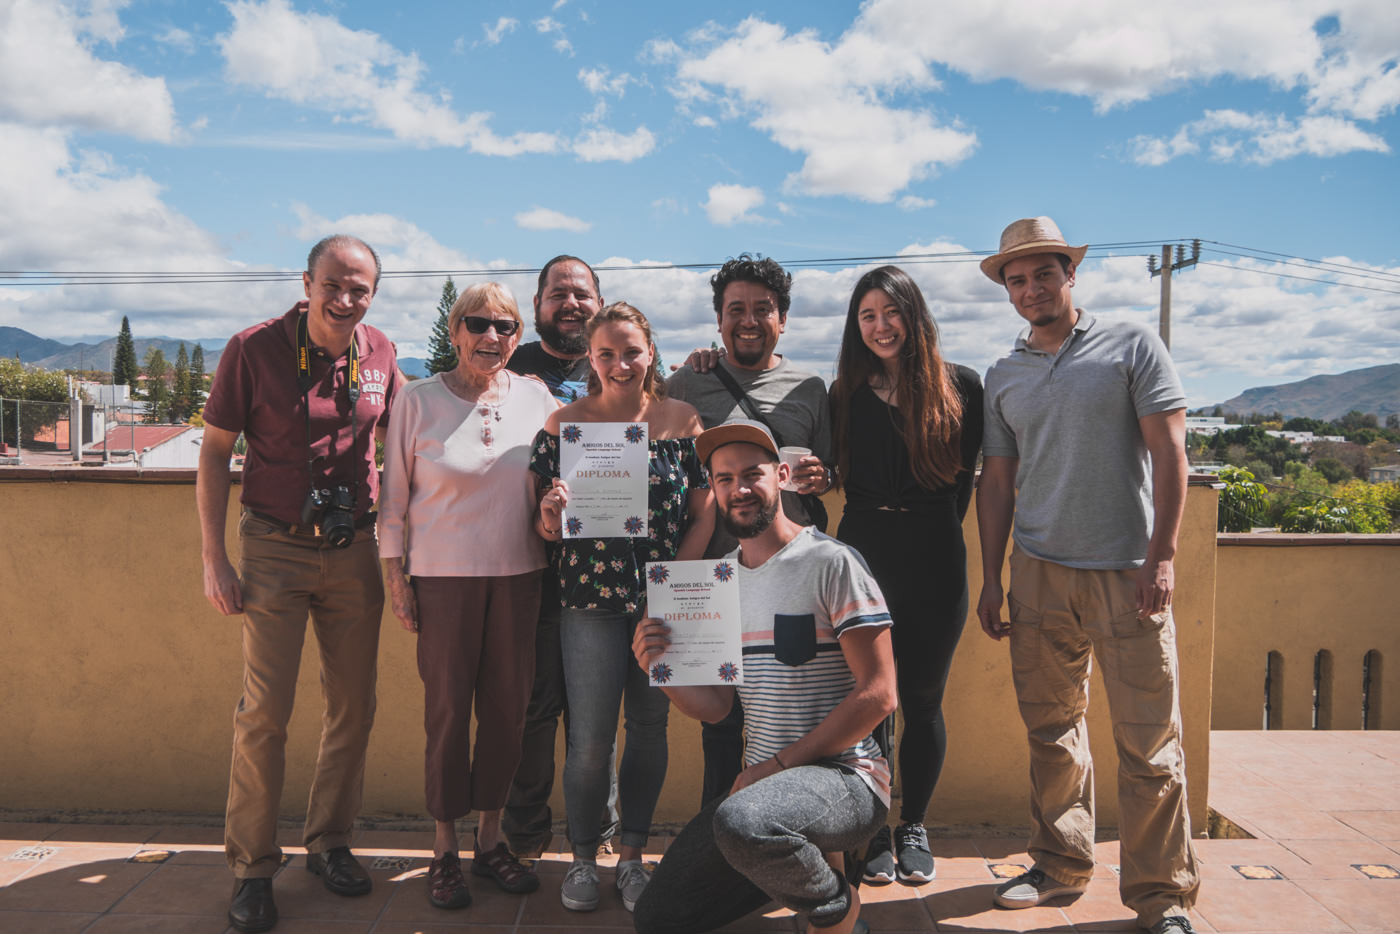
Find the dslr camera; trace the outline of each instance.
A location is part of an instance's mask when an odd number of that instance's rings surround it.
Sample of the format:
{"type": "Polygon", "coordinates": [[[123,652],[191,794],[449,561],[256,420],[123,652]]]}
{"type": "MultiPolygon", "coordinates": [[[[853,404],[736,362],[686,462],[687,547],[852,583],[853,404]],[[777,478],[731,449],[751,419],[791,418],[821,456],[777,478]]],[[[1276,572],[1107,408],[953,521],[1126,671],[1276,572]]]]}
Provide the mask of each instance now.
{"type": "Polygon", "coordinates": [[[302,507],[301,524],[305,526],[317,525],[326,541],[334,548],[346,548],[351,544],[355,533],[355,494],[352,488],[344,483],[332,489],[317,489],[313,487],[308,493],[302,507]]]}

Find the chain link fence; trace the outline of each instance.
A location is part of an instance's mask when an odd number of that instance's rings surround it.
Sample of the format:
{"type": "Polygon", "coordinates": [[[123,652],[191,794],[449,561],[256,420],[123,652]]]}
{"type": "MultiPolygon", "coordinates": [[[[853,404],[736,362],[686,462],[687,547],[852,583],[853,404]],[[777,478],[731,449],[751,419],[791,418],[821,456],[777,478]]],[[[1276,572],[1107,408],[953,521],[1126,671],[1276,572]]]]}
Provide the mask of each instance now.
{"type": "Polygon", "coordinates": [[[0,456],[12,463],[35,459],[46,461],[100,458],[108,463],[137,460],[136,431],[145,414],[145,407],[140,403],[102,405],[84,402],[76,406],[67,401],[56,402],[12,399],[0,397],[0,456]],[[76,430],[72,421],[75,414],[78,419],[76,430]]]}

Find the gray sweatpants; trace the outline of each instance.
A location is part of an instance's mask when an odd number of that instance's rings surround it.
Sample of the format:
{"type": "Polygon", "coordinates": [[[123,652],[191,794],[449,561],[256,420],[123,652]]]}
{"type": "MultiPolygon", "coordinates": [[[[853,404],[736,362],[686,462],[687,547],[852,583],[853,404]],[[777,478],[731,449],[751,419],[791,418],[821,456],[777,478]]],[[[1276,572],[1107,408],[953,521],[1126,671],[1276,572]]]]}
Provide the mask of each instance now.
{"type": "Polygon", "coordinates": [[[864,846],[886,819],[888,808],[859,776],[830,764],[786,769],[730,796],[710,803],[687,825],[669,847],[634,912],[635,928],[642,934],[694,934],[718,928],[772,901],[805,915],[817,927],[837,925],[851,907],[847,882],[826,863],[824,853],[853,850],[864,846]]]}

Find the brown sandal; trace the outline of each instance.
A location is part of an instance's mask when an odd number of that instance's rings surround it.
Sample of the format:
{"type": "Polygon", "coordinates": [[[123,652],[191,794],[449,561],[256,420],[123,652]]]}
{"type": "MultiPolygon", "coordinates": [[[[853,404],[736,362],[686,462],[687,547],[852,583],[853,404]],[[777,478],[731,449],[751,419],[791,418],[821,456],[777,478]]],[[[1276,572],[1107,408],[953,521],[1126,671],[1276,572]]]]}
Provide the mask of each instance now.
{"type": "Polygon", "coordinates": [[[428,899],[435,907],[446,909],[458,909],[467,907],[471,904],[472,899],[462,872],[458,855],[453,851],[431,860],[427,878],[428,886],[428,899]]]}
{"type": "Polygon", "coordinates": [[[513,894],[525,894],[536,891],[539,886],[538,876],[518,860],[502,841],[491,850],[483,853],[478,846],[472,862],[471,873],[476,876],[492,878],[503,891],[513,894]]]}

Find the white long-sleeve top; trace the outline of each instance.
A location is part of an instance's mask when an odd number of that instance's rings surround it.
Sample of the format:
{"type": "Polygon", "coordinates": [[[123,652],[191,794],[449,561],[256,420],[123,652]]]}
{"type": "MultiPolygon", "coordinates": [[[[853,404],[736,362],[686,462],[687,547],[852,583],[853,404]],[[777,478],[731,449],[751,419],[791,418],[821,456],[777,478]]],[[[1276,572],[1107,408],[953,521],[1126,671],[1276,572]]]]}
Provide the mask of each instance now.
{"type": "Polygon", "coordinates": [[[494,407],[468,402],[455,395],[438,375],[405,384],[396,400],[385,444],[378,530],[381,557],[404,557],[406,573],[416,576],[508,576],[546,567],[545,548],[532,526],[536,507],[535,480],[529,469],[532,439],[558,404],[542,382],[505,371],[509,386],[503,401],[494,407]]]}

